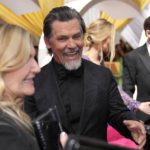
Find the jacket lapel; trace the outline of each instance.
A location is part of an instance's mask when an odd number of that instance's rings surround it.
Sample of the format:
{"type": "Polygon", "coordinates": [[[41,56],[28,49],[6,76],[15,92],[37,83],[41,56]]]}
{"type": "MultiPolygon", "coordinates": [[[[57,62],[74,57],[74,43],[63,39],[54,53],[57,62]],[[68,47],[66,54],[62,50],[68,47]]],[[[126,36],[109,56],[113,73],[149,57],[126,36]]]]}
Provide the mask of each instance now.
{"type": "Polygon", "coordinates": [[[97,89],[96,82],[98,81],[95,81],[94,77],[95,76],[91,74],[90,69],[88,69],[88,66],[86,62],[84,62],[84,97],[82,109],[81,113],[81,117],[79,127],[80,128],[79,131],[80,135],[82,132],[82,134],[86,131],[86,127],[89,120],[88,113],[88,111],[87,111],[91,105],[92,104],[93,104],[95,100],[96,102],[97,89]]]}
{"type": "Polygon", "coordinates": [[[141,60],[146,69],[150,72],[150,57],[148,53],[148,51],[146,45],[147,44],[145,44],[140,52],[141,53],[138,53],[141,60]]]}
{"type": "Polygon", "coordinates": [[[71,131],[71,126],[67,118],[67,115],[66,115],[64,107],[62,103],[60,95],[58,86],[55,73],[54,70],[52,62],[49,67],[49,69],[51,76],[48,77],[50,81],[50,84],[46,86],[51,88],[48,90],[53,91],[51,95],[48,94],[50,93],[47,93],[51,100],[52,107],[53,106],[57,105],[56,106],[60,117],[60,120],[64,128],[70,131],[71,131]]]}

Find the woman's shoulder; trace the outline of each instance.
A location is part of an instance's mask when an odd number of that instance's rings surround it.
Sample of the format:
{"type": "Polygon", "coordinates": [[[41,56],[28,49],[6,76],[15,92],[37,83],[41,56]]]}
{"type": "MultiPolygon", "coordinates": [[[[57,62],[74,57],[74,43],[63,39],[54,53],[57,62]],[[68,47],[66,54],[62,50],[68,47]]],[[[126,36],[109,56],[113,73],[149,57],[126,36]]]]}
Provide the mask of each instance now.
{"type": "Polygon", "coordinates": [[[110,74],[110,70],[103,65],[98,65],[90,61],[83,59],[83,63],[86,70],[89,70],[92,74],[93,72],[96,73],[105,74],[106,73],[110,74]]]}
{"type": "Polygon", "coordinates": [[[15,131],[16,134],[16,131],[15,130],[18,130],[18,126],[15,122],[9,115],[2,111],[0,111],[0,133],[2,130],[2,128],[4,132],[5,130],[6,129],[9,133],[10,131],[13,132],[15,131]]]}
{"type": "Polygon", "coordinates": [[[6,113],[1,110],[0,111],[0,125],[8,124],[12,123],[12,120],[6,113]]]}
{"type": "Polygon", "coordinates": [[[84,59],[90,61],[90,58],[86,55],[83,54],[82,57],[84,59]]]}
{"type": "Polygon", "coordinates": [[[0,112],[0,145],[1,149],[10,150],[8,149],[15,150],[28,150],[33,148],[30,147],[37,147],[32,150],[38,150],[38,146],[36,140],[34,136],[25,130],[22,130],[22,128],[8,115],[1,111],[0,112]]]}

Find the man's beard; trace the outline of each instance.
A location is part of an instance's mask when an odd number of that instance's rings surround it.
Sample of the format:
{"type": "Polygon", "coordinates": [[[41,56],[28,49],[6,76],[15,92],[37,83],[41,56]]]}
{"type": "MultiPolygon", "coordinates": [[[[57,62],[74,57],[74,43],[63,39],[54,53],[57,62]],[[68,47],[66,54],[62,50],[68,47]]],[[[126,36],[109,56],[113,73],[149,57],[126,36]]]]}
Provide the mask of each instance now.
{"type": "MultiPolygon", "coordinates": [[[[68,70],[74,70],[78,69],[81,65],[81,56],[78,57],[80,58],[73,60],[71,60],[66,62],[65,60],[64,62],[64,57],[61,59],[63,59],[63,63],[64,67],[68,70]]],[[[74,52],[78,52],[79,56],[80,55],[80,49],[78,47],[73,49],[68,49],[68,48],[63,51],[63,55],[65,53],[74,52]]]]}

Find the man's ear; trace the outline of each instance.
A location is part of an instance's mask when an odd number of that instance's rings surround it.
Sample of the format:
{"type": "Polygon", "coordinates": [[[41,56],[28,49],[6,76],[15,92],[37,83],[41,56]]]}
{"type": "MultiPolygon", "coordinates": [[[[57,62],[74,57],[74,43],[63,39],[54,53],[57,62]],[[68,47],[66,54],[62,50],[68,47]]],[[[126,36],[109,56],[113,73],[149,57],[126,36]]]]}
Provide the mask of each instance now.
{"type": "Polygon", "coordinates": [[[50,49],[51,47],[49,41],[45,36],[44,39],[47,49],[50,49]]]}
{"type": "Polygon", "coordinates": [[[150,38],[150,30],[147,30],[145,31],[146,37],[150,38]]]}

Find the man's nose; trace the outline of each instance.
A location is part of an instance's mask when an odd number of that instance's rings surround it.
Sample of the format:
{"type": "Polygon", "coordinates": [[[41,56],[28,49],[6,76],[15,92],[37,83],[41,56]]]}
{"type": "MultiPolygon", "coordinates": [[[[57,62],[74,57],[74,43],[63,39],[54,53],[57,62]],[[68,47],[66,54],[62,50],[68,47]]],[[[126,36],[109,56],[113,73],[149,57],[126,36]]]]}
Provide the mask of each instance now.
{"type": "Polygon", "coordinates": [[[69,39],[67,46],[67,48],[75,48],[76,46],[76,44],[74,40],[73,39],[69,39]]]}

